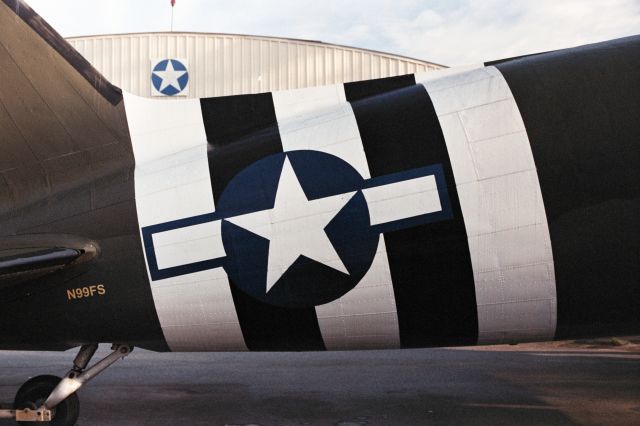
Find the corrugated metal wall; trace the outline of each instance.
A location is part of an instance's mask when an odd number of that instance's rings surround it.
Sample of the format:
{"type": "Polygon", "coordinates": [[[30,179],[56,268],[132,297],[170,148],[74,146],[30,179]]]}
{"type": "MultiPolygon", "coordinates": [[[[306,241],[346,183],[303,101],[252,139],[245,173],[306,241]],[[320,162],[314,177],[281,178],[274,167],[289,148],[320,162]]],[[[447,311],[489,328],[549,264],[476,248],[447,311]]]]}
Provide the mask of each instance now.
{"type": "Polygon", "coordinates": [[[183,58],[188,60],[190,76],[190,97],[207,97],[264,92],[330,84],[422,72],[442,68],[436,64],[388,54],[308,41],[238,35],[187,33],[144,33],[139,34],[112,35],[71,38],[67,40],[114,84],[136,95],[150,96],[151,89],[150,70],[151,60],[167,58],[183,58]]]}

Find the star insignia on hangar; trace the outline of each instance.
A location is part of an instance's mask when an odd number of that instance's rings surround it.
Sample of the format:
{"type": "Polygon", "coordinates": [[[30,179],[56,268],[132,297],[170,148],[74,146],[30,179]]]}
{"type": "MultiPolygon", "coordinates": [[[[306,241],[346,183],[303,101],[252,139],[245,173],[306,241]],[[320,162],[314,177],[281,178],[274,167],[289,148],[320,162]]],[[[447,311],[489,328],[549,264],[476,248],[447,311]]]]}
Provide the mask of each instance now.
{"type": "Polygon", "coordinates": [[[189,81],[189,74],[187,68],[181,61],[174,59],[166,59],[157,63],[152,72],[152,83],[157,92],[167,96],[174,96],[184,91],[189,81]]]}

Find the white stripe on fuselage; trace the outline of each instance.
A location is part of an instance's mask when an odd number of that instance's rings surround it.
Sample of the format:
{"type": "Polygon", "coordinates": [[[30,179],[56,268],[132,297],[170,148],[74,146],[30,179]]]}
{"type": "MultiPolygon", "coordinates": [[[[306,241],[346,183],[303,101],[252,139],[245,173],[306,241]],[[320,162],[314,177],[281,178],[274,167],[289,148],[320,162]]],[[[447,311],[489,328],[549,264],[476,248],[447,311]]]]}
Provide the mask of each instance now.
{"type": "MultiPolygon", "coordinates": [[[[143,227],[213,212],[215,207],[208,167],[206,135],[199,100],[160,101],[141,98],[125,93],[124,100],[136,164],[135,171],[135,189],[139,226],[143,227]]],[[[246,350],[226,273],[221,267],[209,270],[151,282],[152,294],[162,329],[168,345],[173,351],[199,351],[246,350]]],[[[219,229],[215,229],[216,224],[210,223],[154,235],[154,242],[158,247],[158,261],[161,268],[197,261],[202,257],[217,257],[217,252],[224,249],[213,240],[220,241],[219,229]]]]}
{"type": "Polygon", "coordinates": [[[363,193],[368,205],[371,226],[381,224],[441,211],[442,207],[435,177],[431,175],[382,186],[364,189],[363,193]],[[398,200],[402,200],[402,208],[398,208],[398,200]]]}
{"type": "Polygon", "coordinates": [[[496,67],[486,67],[459,73],[450,71],[448,76],[437,78],[437,73],[416,75],[417,81],[425,86],[432,100],[443,131],[455,178],[468,238],[474,274],[479,324],[479,343],[498,343],[511,341],[548,340],[554,338],[556,323],[556,294],[554,266],[547,220],[532,152],[521,115],[507,83],[496,67]]]}
{"type": "MultiPolygon", "coordinates": [[[[359,130],[351,105],[347,102],[343,85],[331,86],[273,93],[274,105],[284,151],[303,150],[321,151],[339,157],[357,170],[363,178],[370,179],[370,173],[359,130]]],[[[335,301],[316,307],[320,330],[327,349],[395,348],[400,346],[399,331],[395,298],[383,234],[380,236],[379,245],[371,268],[354,289],[335,301]]]]}

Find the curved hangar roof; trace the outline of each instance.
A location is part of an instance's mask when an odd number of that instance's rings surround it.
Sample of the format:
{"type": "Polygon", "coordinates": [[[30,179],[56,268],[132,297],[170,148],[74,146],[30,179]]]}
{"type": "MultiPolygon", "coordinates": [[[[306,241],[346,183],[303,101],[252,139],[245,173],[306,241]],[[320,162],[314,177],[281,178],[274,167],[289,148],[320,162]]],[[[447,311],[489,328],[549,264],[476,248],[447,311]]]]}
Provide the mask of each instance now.
{"type": "Polygon", "coordinates": [[[142,96],[173,96],[206,97],[266,92],[386,77],[440,69],[441,65],[391,54],[313,41],[229,34],[185,33],[147,33],[77,37],[66,39],[75,48],[114,84],[131,93],[142,96]],[[174,81],[175,90],[163,83],[165,74],[152,75],[158,71],[166,71],[169,66],[177,71],[188,70],[187,78],[179,72],[180,78],[174,81]],[[165,59],[172,59],[170,66],[165,59]]]}

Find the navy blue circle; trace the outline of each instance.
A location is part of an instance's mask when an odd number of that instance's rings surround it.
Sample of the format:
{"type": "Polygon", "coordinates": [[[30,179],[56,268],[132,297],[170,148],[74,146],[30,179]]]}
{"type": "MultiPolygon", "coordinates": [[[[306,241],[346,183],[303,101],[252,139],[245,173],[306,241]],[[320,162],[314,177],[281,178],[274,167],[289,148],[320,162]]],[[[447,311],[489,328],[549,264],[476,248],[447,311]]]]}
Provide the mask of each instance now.
{"type": "Polygon", "coordinates": [[[151,78],[154,88],[159,92],[167,96],[174,96],[182,92],[187,86],[189,79],[189,74],[185,65],[181,62],[175,59],[166,59],[157,63],[153,69],[151,78]],[[165,71],[168,65],[170,60],[175,71],[185,71],[185,74],[178,78],[179,88],[175,88],[172,84],[168,86],[160,92],[160,88],[164,79],[154,73],[160,71],[165,71]]]}
{"type": "Polygon", "coordinates": [[[217,213],[227,218],[243,214],[272,209],[284,161],[288,158],[308,199],[312,200],[357,191],[353,197],[325,228],[325,232],[348,271],[349,275],[301,255],[267,293],[266,283],[270,241],[225,220],[222,224],[222,239],[227,256],[225,269],[233,285],[254,298],[272,305],[291,308],[301,308],[321,305],[338,299],[356,286],[371,267],[379,241],[379,235],[371,230],[368,206],[361,191],[365,181],[352,166],[336,156],[316,151],[294,151],[284,154],[275,154],[258,161],[236,175],[222,193],[217,208],[217,213]]]}

